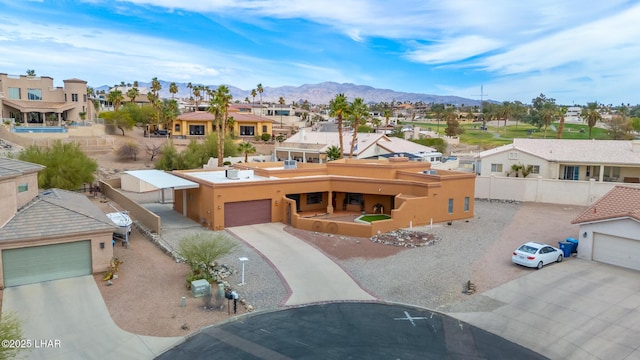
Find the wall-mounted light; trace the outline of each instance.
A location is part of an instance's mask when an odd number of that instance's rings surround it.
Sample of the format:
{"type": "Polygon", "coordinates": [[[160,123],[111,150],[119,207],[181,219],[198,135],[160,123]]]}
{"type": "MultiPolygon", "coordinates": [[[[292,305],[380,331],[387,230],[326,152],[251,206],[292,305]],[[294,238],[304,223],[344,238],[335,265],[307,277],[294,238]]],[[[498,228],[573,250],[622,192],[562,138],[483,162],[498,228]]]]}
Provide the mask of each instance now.
{"type": "Polygon", "coordinates": [[[221,207],[219,204],[217,207],[220,211],[221,207]]]}
{"type": "Polygon", "coordinates": [[[104,249],[105,247],[105,243],[104,242],[100,242],[100,244],[99,244],[101,249],[104,249]]]}
{"type": "Polygon", "coordinates": [[[589,233],[585,232],[583,234],[583,238],[586,238],[588,234],[589,233]]]}

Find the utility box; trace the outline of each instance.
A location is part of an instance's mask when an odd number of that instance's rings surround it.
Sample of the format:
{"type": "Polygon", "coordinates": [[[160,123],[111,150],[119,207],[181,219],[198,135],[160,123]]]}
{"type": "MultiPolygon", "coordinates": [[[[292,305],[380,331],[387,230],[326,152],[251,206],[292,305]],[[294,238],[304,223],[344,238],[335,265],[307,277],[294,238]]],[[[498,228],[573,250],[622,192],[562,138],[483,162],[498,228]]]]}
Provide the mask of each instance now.
{"type": "Polygon", "coordinates": [[[197,298],[197,297],[201,297],[205,295],[210,293],[211,289],[210,290],[210,285],[208,281],[204,279],[199,279],[201,280],[195,280],[191,282],[191,291],[193,296],[197,298]]]}

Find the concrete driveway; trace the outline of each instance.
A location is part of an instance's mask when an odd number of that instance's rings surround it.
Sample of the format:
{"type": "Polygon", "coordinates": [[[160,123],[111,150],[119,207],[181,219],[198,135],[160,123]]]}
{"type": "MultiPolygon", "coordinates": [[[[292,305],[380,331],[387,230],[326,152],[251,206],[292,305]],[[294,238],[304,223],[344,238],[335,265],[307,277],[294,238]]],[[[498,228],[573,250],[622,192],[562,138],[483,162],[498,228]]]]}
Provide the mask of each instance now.
{"type": "Polygon", "coordinates": [[[503,304],[490,312],[464,313],[450,313],[450,315],[526,347],[552,359],[604,359],[608,360],[623,359],[640,359],[640,276],[639,272],[590,261],[573,258],[568,261],[543,268],[481,294],[503,304]]]}
{"type": "Polygon", "coordinates": [[[364,291],[342,268],[311,245],[283,231],[285,225],[281,223],[267,223],[255,225],[235,227],[226,230],[242,239],[261,253],[272,262],[274,266],[281,274],[291,291],[285,305],[297,305],[328,301],[343,301],[348,300],[371,301],[376,300],[373,296],[364,291]]]}
{"type": "Polygon", "coordinates": [[[92,276],[79,277],[6,288],[3,292],[2,313],[6,314],[12,312],[18,315],[22,322],[24,338],[33,341],[31,351],[23,353],[27,359],[153,359],[164,351],[184,341],[183,337],[163,338],[137,335],[123,331],[112,320],[95,281],[92,276]]]}

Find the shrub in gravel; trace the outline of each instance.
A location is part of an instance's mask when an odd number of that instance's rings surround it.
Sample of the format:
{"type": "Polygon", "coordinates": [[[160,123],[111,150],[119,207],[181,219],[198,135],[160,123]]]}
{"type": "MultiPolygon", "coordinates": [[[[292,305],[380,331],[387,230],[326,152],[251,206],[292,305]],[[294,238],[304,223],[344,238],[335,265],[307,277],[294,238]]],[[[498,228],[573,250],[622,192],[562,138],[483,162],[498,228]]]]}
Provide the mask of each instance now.
{"type": "Polygon", "coordinates": [[[231,252],[238,244],[224,233],[201,232],[186,237],[181,240],[178,251],[179,254],[191,268],[191,272],[187,276],[187,284],[194,280],[203,279],[211,281],[211,270],[215,265],[215,260],[231,252]]]}

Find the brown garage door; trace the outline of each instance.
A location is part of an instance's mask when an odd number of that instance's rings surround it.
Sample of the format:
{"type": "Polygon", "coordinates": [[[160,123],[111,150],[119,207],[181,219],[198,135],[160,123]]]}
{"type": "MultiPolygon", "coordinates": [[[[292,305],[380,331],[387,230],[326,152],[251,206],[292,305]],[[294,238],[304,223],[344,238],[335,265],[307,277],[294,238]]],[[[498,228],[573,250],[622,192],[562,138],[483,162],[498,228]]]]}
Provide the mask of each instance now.
{"type": "Polygon", "coordinates": [[[229,227],[256,224],[271,222],[271,202],[270,198],[265,200],[260,200],[229,203],[225,203],[225,228],[229,227]]]}

